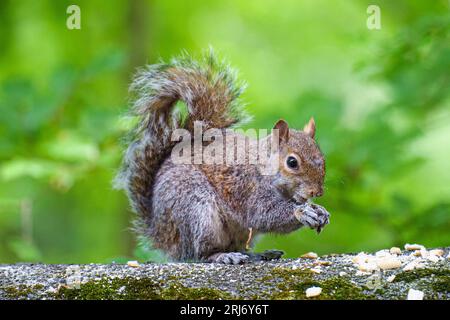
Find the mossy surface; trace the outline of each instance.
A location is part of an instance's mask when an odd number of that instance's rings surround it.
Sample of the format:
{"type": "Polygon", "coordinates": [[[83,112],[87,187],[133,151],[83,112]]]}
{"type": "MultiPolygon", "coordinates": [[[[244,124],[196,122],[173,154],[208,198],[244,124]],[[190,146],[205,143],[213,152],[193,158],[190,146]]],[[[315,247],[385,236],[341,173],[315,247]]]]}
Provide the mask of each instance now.
{"type": "Polygon", "coordinates": [[[178,299],[187,300],[222,299],[230,299],[233,297],[225,292],[209,288],[189,288],[172,280],[171,286],[165,286],[161,283],[159,283],[147,278],[137,279],[128,277],[123,279],[116,279],[110,280],[105,278],[97,281],[92,281],[82,284],[77,288],[61,287],[55,295],[56,299],[83,300],[98,300],[96,299],[110,300],[114,299],[121,300],[180,300],[178,299]]]}
{"type": "MultiPolygon", "coordinates": [[[[423,290],[425,299],[450,299],[450,259],[444,258],[437,262],[422,260],[423,269],[405,271],[401,268],[370,273],[360,273],[352,261],[354,255],[329,255],[314,259],[282,259],[277,261],[255,262],[243,265],[230,265],[195,263],[168,263],[164,264],[144,263],[136,267],[120,264],[58,265],[30,264],[0,265],[0,299],[151,299],[155,300],[166,299],[353,299],[406,299],[409,289],[423,290]],[[321,294],[313,298],[306,298],[306,290],[313,286],[322,288],[321,294]],[[74,281],[80,285],[74,288],[74,281]]],[[[401,255],[407,261],[414,259],[408,251],[401,255]]],[[[445,248],[444,257],[450,255],[450,248],[445,248]]]]}
{"type": "Polygon", "coordinates": [[[273,275],[281,280],[278,285],[278,291],[270,297],[273,299],[304,299],[327,300],[333,300],[350,299],[354,300],[367,299],[376,299],[373,295],[364,293],[363,289],[354,284],[349,280],[345,278],[337,276],[325,279],[318,276],[309,270],[295,270],[284,268],[274,268],[273,275]],[[306,298],[306,290],[311,287],[318,287],[322,288],[322,292],[319,296],[311,298],[306,298]]]}
{"type": "Polygon", "coordinates": [[[419,269],[411,271],[406,271],[398,274],[393,282],[402,282],[406,285],[414,283],[417,289],[421,289],[423,290],[427,289],[431,292],[425,298],[432,299],[440,299],[450,294],[450,270],[446,269],[430,269],[426,268],[424,269],[419,269]]]}
{"type": "Polygon", "coordinates": [[[38,285],[31,287],[23,285],[21,285],[17,287],[9,287],[3,288],[4,293],[7,298],[14,299],[25,299],[31,294],[36,291],[40,290],[43,286],[42,285],[38,285]]]}
{"type": "Polygon", "coordinates": [[[418,269],[411,271],[405,271],[400,273],[396,275],[394,282],[410,282],[420,280],[424,280],[428,279],[433,281],[438,278],[441,280],[446,280],[450,285],[450,270],[431,269],[426,268],[422,269],[418,269]]]}

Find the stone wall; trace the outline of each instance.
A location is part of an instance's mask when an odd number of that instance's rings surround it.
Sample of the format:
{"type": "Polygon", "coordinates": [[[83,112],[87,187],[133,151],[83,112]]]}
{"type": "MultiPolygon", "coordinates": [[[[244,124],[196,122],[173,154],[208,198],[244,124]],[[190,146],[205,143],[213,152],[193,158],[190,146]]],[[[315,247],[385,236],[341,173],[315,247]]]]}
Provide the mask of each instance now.
{"type": "Polygon", "coordinates": [[[243,265],[228,265],[195,263],[141,264],[117,264],[61,265],[27,264],[0,265],[0,299],[406,299],[410,291],[410,298],[414,292],[409,289],[421,291],[424,299],[450,299],[450,270],[449,247],[430,254],[431,250],[414,250],[398,252],[388,250],[368,255],[329,255],[316,258],[312,255],[306,258],[284,259],[276,261],[251,263],[243,265]],[[312,287],[320,287],[322,292],[318,296],[306,298],[306,290],[312,287]]]}

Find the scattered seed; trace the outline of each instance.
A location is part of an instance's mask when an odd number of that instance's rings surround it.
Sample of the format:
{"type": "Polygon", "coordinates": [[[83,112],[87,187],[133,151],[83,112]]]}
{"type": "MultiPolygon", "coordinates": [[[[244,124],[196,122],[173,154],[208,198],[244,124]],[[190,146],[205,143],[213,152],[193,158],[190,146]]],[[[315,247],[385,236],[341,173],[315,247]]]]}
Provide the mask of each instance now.
{"type": "Polygon", "coordinates": [[[375,256],[381,258],[385,257],[390,256],[390,254],[389,250],[385,249],[384,250],[380,250],[375,253],[375,256]]]}
{"type": "Polygon", "coordinates": [[[321,267],[314,267],[316,268],[311,268],[310,271],[313,271],[311,272],[319,274],[323,271],[319,268],[321,267]]]}
{"type": "Polygon", "coordinates": [[[332,262],[328,261],[317,261],[316,263],[319,265],[328,266],[332,265],[332,262]]]}
{"type": "Polygon", "coordinates": [[[423,300],[424,294],[422,291],[413,289],[409,289],[407,297],[407,300],[423,300]]]}
{"type": "Polygon", "coordinates": [[[128,266],[133,267],[140,267],[140,263],[139,265],[138,261],[128,261],[127,264],[128,266]]]}
{"type": "Polygon", "coordinates": [[[435,255],[429,255],[427,258],[428,260],[434,263],[439,262],[439,257],[435,255]]]}
{"type": "Polygon", "coordinates": [[[401,249],[397,247],[393,247],[390,249],[390,253],[393,254],[400,255],[401,253],[401,249]]]}
{"type": "Polygon", "coordinates": [[[379,269],[376,263],[372,262],[366,262],[368,263],[363,263],[358,265],[358,269],[363,272],[371,272],[375,271],[379,269]]]}
{"type": "Polygon", "coordinates": [[[411,271],[415,269],[416,264],[415,262],[411,262],[407,264],[403,269],[405,271],[411,271]]]}
{"type": "Polygon", "coordinates": [[[304,254],[300,257],[302,258],[311,259],[317,259],[318,257],[317,253],[311,252],[309,252],[304,254]]]}
{"type": "Polygon", "coordinates": [[[411,271],[415,269],[420,269],[424,267],[424,265],[423,264],[416,261],[413,261],[409,263],[402,269],[405,271],[411,271]]]}
{"type": "Polygon", "coordinates": [[[353,256],[352,262],[356,264],[360,264],[365,263],[368,261],[369,257],[367,254],[363,253],[359,253],[359,254],[354,257],[353,256]]]}
{"type": "Polygon", "coordinates": [[[47,292],[52,293],[57,293],[58,290],[57,289],[53,287],[49,287],[47,290],[47,292]]]}
{"type": "Polygon", "coordinates": [[[429,251],[430,255],[439,256],[439,257],[443,256],[444,252],[444,250],[440,249],[434,249],[429,251]]]}
{"type": "Polygon", "coordinates": [[[394,281],[396,276],[394,275],[389,276],[386,280],[388,281],[386,282],[393,282],[394,281]]]}
{"type": "Polygon", "coordinates": [[[421,255],[421,251],[419,250],[417,250],[413,252],[412,255],[416,257],[420,257],[421,255]]]}
{"type": "Polygon", "coordinates": [[[381,258],[382,259],[377,259],[377,265],[380,269],[385,270],[395,269],[400,268],[402,264],[400,260],[396,257],[390,256],[389,257],[381,258]]]}
{"type": "Polygon", "coordinates": [[[405,250],[411,251],[424,249],[426,248],[422,245],[418,244],[405,244],[404,249],[405,247],[405,250]]]}
{"type": "Polygon", "coordinates": [[[319,296],[321,293],[322,292],[322,288],[318,287],[311,287],[306,290],[306,296],[307,298],[319,296]]]}

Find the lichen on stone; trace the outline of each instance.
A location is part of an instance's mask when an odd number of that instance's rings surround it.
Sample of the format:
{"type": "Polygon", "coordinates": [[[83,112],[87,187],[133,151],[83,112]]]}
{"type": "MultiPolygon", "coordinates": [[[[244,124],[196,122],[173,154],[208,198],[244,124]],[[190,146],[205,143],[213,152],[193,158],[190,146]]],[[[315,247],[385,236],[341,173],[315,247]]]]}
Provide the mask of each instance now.
{"type": "MultiPolygon", "coordinates": [[[[142,263],[137,267],[133,268],[124,264],[55,265],[31,264],[0,265],[0,299],[191,299],[373,299],[406,299],[408,289],[413,289],[424,291],[424,299],[450,299],[450,259],[442,259],[437,263],[427,262],[424,269],[415,269],[407,272],[402,269],[379,271],[372,274],[360,274],[352,261],[355,255],[330,255],[312,259],[286,259],[264,262],[254,262],[243,265],[229,265],[198,263],[142,263]],[[322,289],[320,295],[310,298],[306,298],[306,290],[311,287],[318,287],[322,289]]],[[[449,255],[449,249],[445,248],[445,256],[449,255]]]]}

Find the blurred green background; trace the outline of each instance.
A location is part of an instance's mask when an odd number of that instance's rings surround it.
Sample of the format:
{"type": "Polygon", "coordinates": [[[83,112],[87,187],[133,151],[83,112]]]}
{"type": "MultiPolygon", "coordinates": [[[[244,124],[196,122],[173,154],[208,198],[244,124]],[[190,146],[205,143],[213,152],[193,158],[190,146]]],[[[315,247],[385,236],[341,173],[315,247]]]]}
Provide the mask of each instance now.
{"type": "Polygon", "coordinates": [[[256,249],[276,248],[285,250],[290,258],[306,252],[332,253],[376,250],[410,242],[433,246],[450,245],[450,24],[449,1],[352,1],[344,0],[312,1],[159,1],[64,1],[0,0],[0,262],[37,261],[52,263],[80,263],[163,259],[159,254],[137,244],[130,229],[132,217],[125,194],[112,189],[112,179],[119,165],[123,148],[121,141],[128,127],[122,116],[129,105],[127,88],[137,67],[179,54],[182,48],[195,55],[210,45],[240,71],[240,77],[250,84],[243,97],[255,121],[248,126],[269,129],[280,116],[287,119],[291,126],[300,128],[313,115],[318,127],[318,140],[327,160],[326,194],[316,202],[326,206],[332,214],[331,224],[319,236],[307,229],[287,235],[262,237],[256,249]],[[369,30],[366,25],[368,4],[377,4],[381,9],[381,30],[369,30]],[[71,3],[81,7],[81,30],[68,30],[66,9],[71,3]]]}

